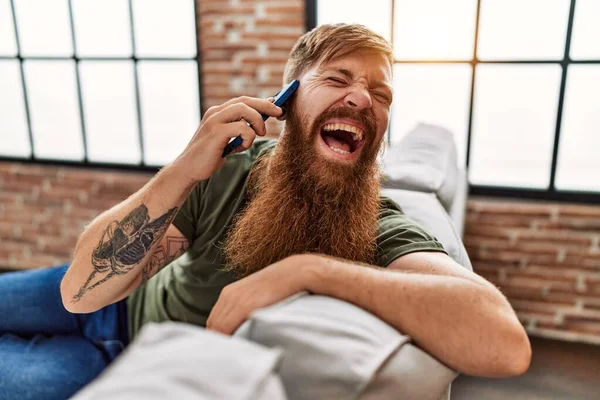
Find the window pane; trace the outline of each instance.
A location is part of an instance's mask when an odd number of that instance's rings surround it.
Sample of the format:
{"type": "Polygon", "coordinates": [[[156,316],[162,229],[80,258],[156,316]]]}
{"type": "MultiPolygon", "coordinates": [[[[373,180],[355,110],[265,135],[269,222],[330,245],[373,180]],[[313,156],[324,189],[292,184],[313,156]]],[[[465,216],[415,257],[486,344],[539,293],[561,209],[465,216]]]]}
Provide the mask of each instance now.
{"type": "Polygon", "coordinates": [[[458,158],[460,166],[465,164],[466,143],[467,138],[471,80],[471,65],[404,65],[395,65],[394,74],[394,100],[392,108],[391,135],[391,143],[396,143],[419,123],[427,123],[441,126],[451,131],[454,135],[458,151],[458,158]]]}
{"type": "Polygon", "coordinates": [[[122,56],[127,57],[132,55],[131,37],[128,0],[106,0],[100,1],[78,0],[72,0],[74,25],[77,44],[77,54],[81,57],[117,57],[122,56]]]}
{"type": "Polygon", "coordinates": [[[573,59],[600,59],[600,41],[597,39],[600,38],[600,2],[597,0],[577,0],[576,5],[572,36],[572,40],[570,50],[570,57],[573,59]]]}
{"type": "Polygon", "coordinates": [[[600,112],[600,65],[570,65],[568,72],[562,122],[556,181],[556,186],[560,189],[589,190],[600,191],[600,181],[597,176],[600,169],[600,112]]]}
{"type": "Polygon", "coordinates": [[[369,0],[368,5],[362,0],[322,0],[317,2],[318,11],[317,9],[318,24],[337,23],[359,23],[364,25],[381,35],[388,40],[391,40],[391,20],[392,0],[369,0]]]}
{"type": "Polygon", "coordinates": [[[14,31],[14,27],[10,0],[0,0],[0,55],[5,56],[15,56],[17,53],[17,49],[14,31]]]}
{"type": "Polygon", "coordinates": [[[195,13],[193,0],[133,0],[133,9],[136,49],[136,56],[141,57],[196,57],[196,49],[195,13]]]}
{"type": "Polygon", "coordinates": [[[394,36],[395,58],[403,60],[410,59],[419,60],[446,59],[469,60],[473,57],[474,36],[476,16],[476,0],[418,0],[397,0],[395,4],[394,36]]]}
{"type": "Polygon", "coordinates": [[[15,60],[0,61],[0,139],[0,154],[14,156],[29,157],[31,152],[28,134],[27,124],[19,61],[15,60]]]}
{"type": "Polygon", "coordinates": [[[521,60],[540,59],[557,60],[563,58],[566,37],[570,0],[501,0],[481,0],[479,35],[477,54],[480,60],[521,60]]]}
{"type": "Polygon", "coordinates": [[[472,155],[470,167],[470,179],[473,184],[500,186],[534,188],[548,188],[549,182],[561,72],[561,68],[557,65],[478,65],[476,75],[472,139],[472,155]]]}
{"type": "Polygon", "coordinates": [[[88,155],[89,161],[128,163],[139,164],[141,160],[135,98],[134,75],[134,66],[132,61],[86,61],[79,64],[84,110],[88,155]]]}
{"type": "Polygon", "coordinates": [[[35,156],[39,158],[82,160],[84,155],[75,75],[75,66],[73,61],[36,61],[30,60],[24,62],[24,69],[26,80],[35,152],[35,156]]]}
{"type": "Polygon", "coordinates": [[[151,165],[161,165],[170,162],[181,153],[193,135],[199,124],[199,109],[198,76],[197,63],[193,61],[158,62],[152,61],[143,61],[138,63],[142,122],[144,137],[144,145],[145,163],[151,165]]]}
{"type": "Polygon", "coordinates": [[[19,0],[14,2],[21,48],[21,54],[24,56],[73,56],[71,32],[70,31],[70,21],[67,0],[19,0]]]}

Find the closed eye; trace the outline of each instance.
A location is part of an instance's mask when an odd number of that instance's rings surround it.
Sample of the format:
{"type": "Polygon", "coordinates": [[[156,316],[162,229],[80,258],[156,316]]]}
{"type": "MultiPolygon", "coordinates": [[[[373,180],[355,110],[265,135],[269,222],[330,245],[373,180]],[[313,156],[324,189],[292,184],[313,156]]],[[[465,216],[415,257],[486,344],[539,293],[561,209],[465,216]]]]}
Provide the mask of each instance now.
{"type": "Polygon", "coordinates": [[[391,103],[390,99],[389,98],[385,93],[379,92],[374,92],[374,94],[379,100],[384,102],[391,103]]]}
{"type": "Polygon", "coordinates": [[[333,82],[335,82],[337,84],[346,84],[346,80],[345,82],[343,79],[335,77],[330,77],[326,79],[333,82]]]}

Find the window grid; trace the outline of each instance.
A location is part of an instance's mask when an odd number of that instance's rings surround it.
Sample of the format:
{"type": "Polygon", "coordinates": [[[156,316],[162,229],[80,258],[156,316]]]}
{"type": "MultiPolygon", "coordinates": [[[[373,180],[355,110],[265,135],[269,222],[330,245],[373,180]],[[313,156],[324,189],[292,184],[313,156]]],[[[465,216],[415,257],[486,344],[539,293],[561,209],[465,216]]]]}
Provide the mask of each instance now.
{"type": "MultiPolygon", "coordinates": [[[[568,66],[576,64],[600,64],[600,60],[572,60],[569,55],[572,38],[576,0],[570,0],[570,4],[567,29],[567,36],[562,60],[479,60],[477,54],[479,31],[481,0],[477,1],[473,54],[471,60],[394,60],[394,64],[469,64],[472,68],[470,101],[469,108],[469,117],[466,152],[466,163],[468,167],[471,156],[471,146],[475,85],[477,66],[483,64],[531,64],[535,65],[546,64],[560,65],[562,69],[558,104],[551,165],[550,183],[548,189],[525,189],[509,187],[477,185],[470,184],[470,194],[503,197],[512,197],[545,200],[590,203],[600,203],[600,193],[588,191],[577,191],[557,190],[555,186],[556,172],[560,139],[562,118],[568,66]]],[[[316,0],[306,0],[306,24],[307,30],[313,29],[317,24],[316,0]]],[[[392,0],[392,7],[390,12],[391,24],[391,41],[393,46],[394,30],[395,26],[394,17],[394,11],[396,0],[392,0]]],[[[388,132],[388,141],[390,141],[393,121],[393,115],[388,132]]]]}
{"type": "MultiPolygon", "coordinates": [[[[78,57],[77,52],[77,42],[73,19],[72,0],[68,0],[69,21],[73,50],[73,56],[22,56],[14,0],[10,0],[11,9],[17,52],[15,56],[0,56],[0,60],[19,60],[21,80],[31,151],[31,156],[26,158],[4,155],[0,155],[0,161],[27,161],[39,164],[74,166],[84,166],[94,168],[104,168],[109,167],[130,170],[157,171],[160,167],[146,165],[144,161],[144,142],[139,84],[138,61],[178,61],[191,60],[196,62],[198,67],[199,103],[201,108],[203,102],[201,84],[200,46],[196,37],[196,57],[136,57],[136,50],[135,31],[132,0],[128,0],[128,5],[130,28],[129,36],[132,42],[132,55],[127,57],[78,57]],[[130,164],[106,162],[89,161],[88,154],[85,120],[81,87],[79,65],[80,61],[134,61],[134,80],[137,123],[141,160],[139,164],[130,164]],[[74,60],[75,66],[77,97],[83,143],[84,157],[83,161],[44,159],[36,158],[34,144],[27,88],[23,65],[25,60],[42,60],[46,61],[61,60],[74,60]]],[[[194,0],[194,10],[195,32],[198,32],[196,3],[194,0]]]]}

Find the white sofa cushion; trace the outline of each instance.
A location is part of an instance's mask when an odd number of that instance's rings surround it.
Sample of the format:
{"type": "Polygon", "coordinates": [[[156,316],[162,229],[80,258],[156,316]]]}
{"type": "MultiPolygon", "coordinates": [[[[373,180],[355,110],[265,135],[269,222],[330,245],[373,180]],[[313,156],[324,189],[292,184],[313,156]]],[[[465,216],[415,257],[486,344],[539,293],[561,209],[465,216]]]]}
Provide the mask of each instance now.
{"type": "Polygon", "coordinates": [[[382,194],[397,203],[405,214],[419,225],[431,233],[442,245],[451,258],[464,267],[472,271],[472,266],[461,238],[460,234],[455,227],[450,217],[434,194],[398,189],[383,189],[382,194]]]}
{"type": "Polygon", "coordinates": [[[270,347],[283,349],[284,354],[279,371],[289,400],[336,399],[402,399],[437,400],[448,397],[450,383],[458,374],[412,344],[409,337],[402,334],[374,315],[350,303],[333,298],[303,293],[256,312],[234,335],[270,347]]]}
{"type": "Polygon", "coordinates": [[[412,344],[410,339],[373,315],[352,304],[333,298],[300,293],[270,307],[256,311],[231,338],[194,326],[176,322],[152,323],[145,325],[138,336],[118,359],[93,382],[75,395],[74,400],[108,399],[115,400],[135,399],[154,400],[169,398],[178,399],[216,400],[227,399],[262,400],[354,399],[369,400],[398,399],[433,400],[448,399],[450,383],[458,374],[412,344]]]}
{"type": "Polygon", "coordinates": [[[437,196],[447,211],[451,209],[458,182],[457,152],[452,133],[444,128],[428,124],[419,124],[403,138],[401,142],[392,146],[387,150],[383,160],[383,185],[388,188],[394,188],[433,193],[437,196]]]}
{"type": "Polygon", "coordinates": [[[98,378],[75,395],[72,399],[79,400],[105,399],[116,400],[157,400],[161,399],[194,400],[215,400],[232,399],[255,400],[286,400],[284,389],[276,371],[282,355],[280,350],[267,348],[247,341],[223,335],[184,323],[165,322],[146,324],[135,339],[127,348],[98,378]]]}

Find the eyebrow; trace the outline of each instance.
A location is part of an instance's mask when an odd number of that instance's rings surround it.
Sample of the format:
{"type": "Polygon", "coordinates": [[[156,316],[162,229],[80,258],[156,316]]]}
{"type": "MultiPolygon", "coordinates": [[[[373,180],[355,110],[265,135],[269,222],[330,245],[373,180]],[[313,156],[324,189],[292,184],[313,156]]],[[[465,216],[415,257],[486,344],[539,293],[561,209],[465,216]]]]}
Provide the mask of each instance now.
{"type": "Polygon", "coordinates": [[[345,76],[350,79],[354,79],[354,74],[350,71],[346,69],[340,68],[336,68],[335,70],[345,76]]]}

